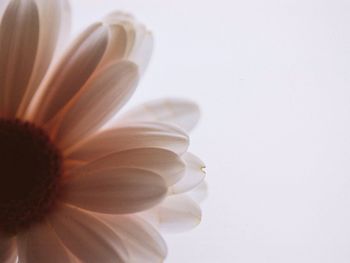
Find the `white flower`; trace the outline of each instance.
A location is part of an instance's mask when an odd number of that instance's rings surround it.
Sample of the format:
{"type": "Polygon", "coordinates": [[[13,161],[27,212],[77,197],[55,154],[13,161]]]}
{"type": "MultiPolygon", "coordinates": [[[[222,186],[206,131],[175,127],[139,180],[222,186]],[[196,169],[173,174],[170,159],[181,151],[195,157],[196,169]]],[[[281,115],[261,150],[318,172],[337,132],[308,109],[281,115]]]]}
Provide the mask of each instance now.
{"type": "Polygon", "coordinates": [[[163,261],[166,256],[166,245],[158,231],[164,230],[181,231],[192,227],[200,221],[200,210],[197,204],[205,193],[203,163],[195,156],[187,152],[189,141],[187,132],[193,128],[200,116],[196,105],[188,101],[169,99],[147,103],[121,115],[109,129],[101,129],[121,108],[133,94],[139,78],[147,66],[152,50],[152,34],[126,14],[114,13],[87,28],[61,55],[60,50],[69,30],[70,12],[67,0],[5,0],[0,2],[0,163],[2,170],[0,177],[0,262],[11,263],[18,259],[20,263],[67,263],[71,262],[98,263],[110,262],[151,263],[163,261]]]}

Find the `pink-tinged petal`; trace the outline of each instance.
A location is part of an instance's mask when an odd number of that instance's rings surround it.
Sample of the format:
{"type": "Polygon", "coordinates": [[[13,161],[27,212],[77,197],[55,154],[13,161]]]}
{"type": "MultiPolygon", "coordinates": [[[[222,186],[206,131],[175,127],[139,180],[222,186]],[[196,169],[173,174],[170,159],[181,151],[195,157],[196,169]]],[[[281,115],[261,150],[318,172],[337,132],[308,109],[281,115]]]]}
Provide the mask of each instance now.
{"type": "Polygon", "coordinates": [[[87,161],[92,161],[113,153],[132,149],[154,147],[152,148],[161,148],[169,150],[179,154],[186,152],[189,144],[189,139],[186,133],[179,129],[170,125],[159,123],[137,123],[118,127],[102,132],[92,137],[74,148],[69,149],[64,152],[66,156],[74,160],[87,161]]]}
{"type": "Polygon", "coordinates": [[[38,8],[33,0],[12,0],[7,7],[1,21],[0,30],[0,116],[7,117],[15,117],[17,110],[24,95],[30,79],[38,48],[39,36],[39,15],[38,8]]]}
{"type": "Polygon", "coordinates": [[[202,202],[207,198],[208,194],[208,187],[206,182],[205,181],[201,181],[203,182],[196,187],[187,193],[188,196],[197,203],[201,203],[202,202]]]}
{"type": "Polygon", "coordinates": [[[136,168],[150,171],[161,176],[165,181],[168,186],[172,185],[177,182],[183,177],[186,165],[178,155],[171,151],[159,148],[140,148],[138,149],[132,149],[114,153],[90,163],[88,163],[70,171],[71,174],[77,173],[79,174],[86,173],[89,171],[97,171],[105,169],[118,168],[136,168]]]}
{"type": "Polygon", "coordinates": [[[50,225],[45,221],[41,223],[32,227],[25,232],[20,233],[17,237],[19,260],[20,263],[45,263],[49,261],[51,263],[72,263],[76,262],[72,255],[70,253],[68,249],[64,246],[62,242],[58,237],[51,225],[50,225]]]}
{"type": "Polygon", "coordinates": [[[17,258],[17,251],[15,242],[14,238],[2,237],[1,235],[0,240],[0,262],[5,263],[15,263],[17,258]]]}
{"type": "Polygon", "coordinates": [[[7,8],[8,5],[11,0],[3,0],[1,1],[0,2],[0,18],[1,20],[4,13],[7,8]]]}
{"type": "Polygon", "coordinates": [[[127,248],[130,256],[130,262],[155,263],[159,262],[163,262],[167,254],[167,248],[166,244],[161,236],[156,229],[144,220],[136,216],[119,216],[104,216],[103,221],[107,224],[121,237],[127,248]]]}
{"type": "Polygon", "coordinates": [[[195,127],[199,120],[200,112],[198,106],[194,103],[186,100],[178,99],[161,99],[159,100],[151,101],[134,108],[124,114],[118,119],[120,123],[128,122],[151,121],[156,121],[169,123],[178,126],[186,131],[191,131],[195,127]]]}
{"type": "Polygon", "coordinates": [[[102,170],[87,170],[73,176],[68,176],[64,186],[65,190],[64,201],[75,206],[91,211],[110,214],[121,214],[139,212],[155,206],[163,200],[167,192],[167,187],[163,178],[155,173],[145,170],[133,168],[109,168],[102,170]]]}
{"type": "Polygon", "coordinates": [[[205,165],[199,158],[194,155],[190,153],[185,153],[182,157],[184,161],[186,164],[186,170],[185,174],[182,179],[170,188],[170,193],[175,194],[183,193],[189,191],[197,186],[204,180],[205,176],[205,165]]]}
{"type": "Polygon", "coordinates": [[[50,120],[69,102],[77,95],[88,80],[95,72],[106,50],[108,41],[108,29],[102,25],[97,23],[92,25],[82,33],[66,52],[65,54],[50,72],[35,95],[27,112],[27,118],[41,124],[46,123],[50,120]]]}
{"type": "Polygon", "coordinates": [[[62,242],[70,251],[74,255],[82,262],[87,263],[93,263],[97,262],[112,263],[116,262],[121,263],[131,262],[128,259],[128,253],[122,240],[112,229],[95,216],[89,213],[67,205],[62,205],[61,209],[54,214],[49,219],[50,223],[58,236],[62,242]]]}
{"type": "Polygon", "coordinates": [[[38,48],[32,72],[31,78],[17,113],[17,117],[22,117],[24,114],[34,94],[38,88],[54,56],[61,47],[64,40],[66,42],[70,26],[70,8],[67,0],[35,0],[38,6],[40,26],[38,48]]]}
{"type": "Polygon", "coordinates": [[[100,128],[126,103],[135,90],[138,79],[138,74],[137,67],[133,63],[126,61],[121,61],[102,70],[93,77],[85,86],[82,93],[69,105],[67,105],[64,115],[59,117],[60,123],[55,140],[62,150],[66,149],[82,140],[93,132],[100,128]]]}

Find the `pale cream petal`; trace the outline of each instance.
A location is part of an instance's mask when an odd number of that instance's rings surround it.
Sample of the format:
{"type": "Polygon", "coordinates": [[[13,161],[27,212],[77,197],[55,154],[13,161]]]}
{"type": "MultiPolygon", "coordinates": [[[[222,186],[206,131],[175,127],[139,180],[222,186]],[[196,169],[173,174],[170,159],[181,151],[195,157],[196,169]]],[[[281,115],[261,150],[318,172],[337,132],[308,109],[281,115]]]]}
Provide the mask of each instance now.
{"type": "Polygon", "coordinates": [[[113,263],[117,262],[120,263],[128,262],[128,254],[124,244],[120,237],[108,226],[95,216],[89,213],[67,205],[62,205],[62,207],[49,218],[50,223],[63,244],[82,262],[87,263],[98,263],[96,262],[113,263]]]}
{"type": "Polygon", "coordinates": [[[198,203],[200,203],[204,201],[207,198],[208,194],[208,186],[206,182],[205,181],[201,181],[203,182],[196,187],[187,193],[188,196],[193,200],[198,203]]]}
{"type": "Polygon", "coordinates": [[[17,237],[19,260],[20,263],[45,263],[49,261],[51,263],[74,263],[75,260],[68,250],[63,244],[55,232],[52,227],[46,220],[32,227],[28,230],[20,233],[17,237]]]}
{"type": "Polygon", "coordinates": [[[32,120],[40,124],[46,123],[50,120],[70,101],[81,92],[84,85],[94,74],[107,48],[108,36],[108,32],[107,28],[100,24],[93,24],[80,35],[57,64],[46,77],[40,88],[34,97],[27,112],[27,118],[32,120]]]}
{"type": "Polygon", "coordinates": [[[170,233],[174,233],[183,232],[191,229],[195,227],[200,223],[201,219],[201,211],[199,206],[191,198],[184,195],[168,196],[163,203],[153,210],[157,214],[159,227],[162,231],[170,233]]]}
{"type": "Polygon", "coordinates": [[[47,71],[55,53],[59,50],[63,40],[67,40],[70,24],[70,8],[67,0],[35,0],[37,4],[39,13],[40,29],[38,48],[38,50],[29,84],[23,99],[22,100],[17,113],[17,117],[22,117],[32,98],[35,92],[38,88],[44,76],[47,71]]]}
{"type": "Polygon", "coordinates": [[[130,263],[134,262],[151,263],[158,263],[163,262],[167,254],[167,249],[166,244],[161,236],[156,229],[144,220],[136,216],[119,216],[104,216],[103,221],[107,224],[121,237],[127,248],[129,252],[130,258],[130,263]]]}
{"type": "Polygon", "coordinates": [[[186,168],[184,161],[175,153],[165,149],[157,148],[140,148],[138,149],[132,149],[114,153],[85,165],[79,166],[78,168],[70,170],[69,174],[79,173],[77,174],[85,173],[88,171],[97,171],[105,169],[125,167],[123,168],[136,168],[150,171],[161,176],[166,182],[167,186],[171,186],[177,182],[183,177],[186,168]]]}
{"type": "Polygon", "coordinates": [[[14,238],[4,237],[0,236],[0,262],[5,263],[12,263],[16,262],[17,256],[16,246],[14,238]]]}
{"type": "Polygon", "coordinates": [[[127,122],[150,121],[157,121],[169,123],[176,125],[180,127],[186,131],[191,131],[195,127],[199,120],[200,112],[198,106],[193,102],[181,99],[158,99],[160,100],[151,101],[134,108],[122,115],[120,117],[117,121],[118,126],[118,121],[121,123],[127,122]]]}
{"type": "Polygon", "coordinates": [[[150,147],[167,149],[176,153],[181,154],[187,151],[189,140],[188,136],[182,130],[167,124],[157,123],[138,123],[117,127],[100,133],[73,149],[69,149],[64,152],[66,156],[74,160],[87,161],[92,161],[113,153],[131,149],[144,148],[150,147]]]}
{"type": "Polygon", "coordinates": [[[2,18],[0,29],[0,116],[7,117],[15,117],[17,110],[24,95],[30,79],[38,47],[39,33],[39,15],[38,8],[33,0],[12,0],[9,4],[2,18]]]}
{"type": "Polygon", "coordinates": [[[96,212],[112,214],[121,214],[139,212],[150,208],[161,202],[164,198],[167,192],[167,187],[163,178],[155,173],[145,170],[133,168],[109,168],[102,170],[87,170],[73,176],[69,176],[64,186],[65,190],[64,200],[65,202],[84,209],[96,212]]]}
{"type": "Polygon", "coordinates": [[[204,172],[205,165],[199,158],[194,155],[190,153],[185,153],[182,157],[186,164],[186,171],[184,177],[178,182],[170,188],[169,192],[173,194],[177,194],[189,191],[197,186],[204,180],[205,176],[205,170],[204,172]]]}

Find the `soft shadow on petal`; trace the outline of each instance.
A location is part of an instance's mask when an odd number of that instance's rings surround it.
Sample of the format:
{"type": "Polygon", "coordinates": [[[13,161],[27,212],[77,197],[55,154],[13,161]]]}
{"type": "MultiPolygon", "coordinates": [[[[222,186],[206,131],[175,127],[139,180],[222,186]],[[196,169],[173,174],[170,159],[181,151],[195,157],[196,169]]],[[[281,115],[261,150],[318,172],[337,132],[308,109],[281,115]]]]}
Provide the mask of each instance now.
{"type": "Polygon", "coordinates": [[[82,143],[75,148],[66,150],[64,154],[71,159],[83,161],[92,161],[116,152],[132,149],[152,147],[155,148],[161,148],[169,150],[179,154],[181,154],[187,151],[189,140],[188,136],[182,130],[170,125],[159,123],[135,123],[117,127],[101,132],[82,143]]]}
{"type": "Polygon", "coordinates": [[[148,121],[157,121],[164,122],[176,125],[188,132],[194,128],[198,122],[200,117],[200,112],[198,106],[194,103],[190,101],[181,99],[158,99],[160,100],[151,101],[140,105],[134,108],[121,115],[117,120],[116,125],[119,123],[129,122],[148,121]]]}
{"type": "Polygon", "coordinates": [[[136,168],[150,171],[159,175],[163,178],[168,186],[172,185],[179,181],[183,177],[185,170],[185,164],[181,158],[175,153],[165,149],[157,148],[141,148],[137,149],[132,149],[114,153],[85,165],[82,165],[75,169],[71,169],[68,175],[83,174],[89,171],[96,171],[113,168],[136,168]]]}
{"type": "Polygon", "coordinates": [[[39,34],[39,15],[38,8],[33,0],[12,0],[9,4],[2,18],[0,29],[0,112],[3,117],[15,117],[17,110],[24,95],[30,79],[38,48],[39,34]]]}
{"type": "Polygon", "coordinates": [[[127,248],[130,256],[130,262],[154,263],[158,263],[163,262],[167,254],[167,250],[166,243],[156,229],[144,220],[136,216],[120,216],[122,215],[114,216],[107,216],[105,215],[100,218],[107,224],[121,237],[127,248]]]}
{"type": "Polygon", "coordinates": [[[15,243],[14,238],[0,237],[0,262],[5,263],[15,263],[17,258],[16,244],[15,243]]]}
{"type": "Polygon", "coordinates": [[[207,198],[208,194],[208,186],[206,182],[204,181],[202,181],[199,185],[187,193],[188,196],[193,200],[198,203],[200,203],[204,201],[207,198]]]}
{"type": "Polygon", "coordinates": [[[100,170],[87,170],[82,173],[67,177],[64,186],[65,191],[64,202],[71,204],[84,209],[96,212],[112,214],[122,214],[139,212],[150,208],[161,202],[164,198],[167,192],[167,187],[163,178],[155,173],[145,170],[133,168],[112,168],[100,170]]]}
{"type": "Polygon", "coordinates": [[[129,262],[128,257],[128,253],[122,240],[112,229],[92,214],[70,206],[62,204],[61,208],[49,218],[50,223],[58,236],[66,247],[80,260],[85,263],[105,262],[110,263],[114,262],[123,263],[129,262]]]}
{"type": "Polygon", "coordinates": [[[178,182],[169,189],[170,194],[177,194],[186,192],[196,187],[197,186],[204,180],[205,176],[205,170],[204,172],[205,165],[198,157],[192,154],[187,152],[182,157],[184,161],[186,164],[186,169],[184,177],[178,182]]]}
{"type": "Polygon", "coordinates": [[[75,263],[76,261],[70,253],[68,249],[62,243],[55,232],[52,227],[48,222],[45,221],[32,227],[25,232],[19,234],[17,237],[19,260],[20,263],[45,263],[49,261],[51,263],[75,263]]]}

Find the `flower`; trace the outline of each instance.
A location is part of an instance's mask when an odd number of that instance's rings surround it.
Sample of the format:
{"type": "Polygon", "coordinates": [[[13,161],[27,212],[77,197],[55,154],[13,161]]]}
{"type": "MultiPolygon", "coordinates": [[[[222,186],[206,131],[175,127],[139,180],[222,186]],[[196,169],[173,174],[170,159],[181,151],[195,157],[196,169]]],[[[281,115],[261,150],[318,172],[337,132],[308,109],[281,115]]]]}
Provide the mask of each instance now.
{"type": "Polygon", "coordinates": [[[40,262],[66,263],[73,262],[95,263],[110,262],[161,262],[166,256],[166,245],[160,233],[164,230],[181,231],[192,227],[200,221],[200,210],[197,204],[205,193],[203,163],[192,154],[188,153],[189,139],[187,134],[195,125],[199,117],[198,107],[190,101],[170,99],[149,102],[123,114],[113,123],[107,124],[133,94],[139,78],[147,66],[152,50],[152,35],[131,17],[121,13],[113,13],[89,27],[62,53],[62,46],[69,30],[70,12],[67,0],[5,0],[0,3],[0,162],[2,170],[0,177],[0,262],[40,262]]]}

